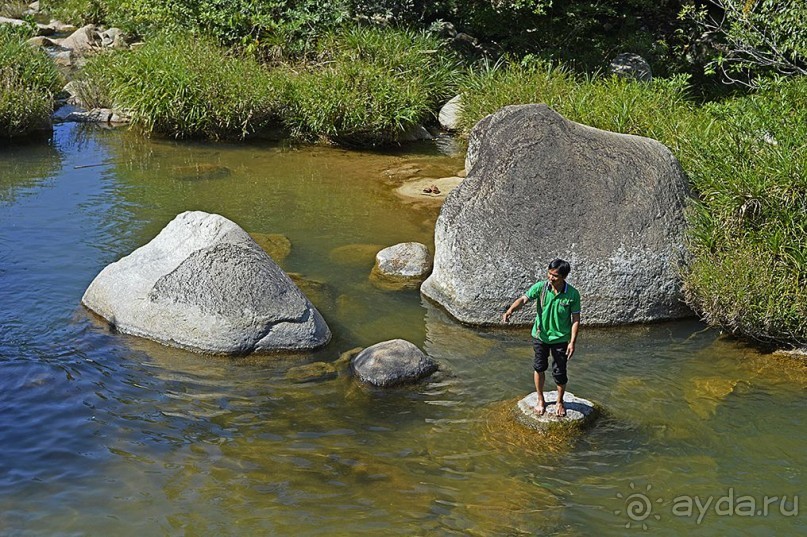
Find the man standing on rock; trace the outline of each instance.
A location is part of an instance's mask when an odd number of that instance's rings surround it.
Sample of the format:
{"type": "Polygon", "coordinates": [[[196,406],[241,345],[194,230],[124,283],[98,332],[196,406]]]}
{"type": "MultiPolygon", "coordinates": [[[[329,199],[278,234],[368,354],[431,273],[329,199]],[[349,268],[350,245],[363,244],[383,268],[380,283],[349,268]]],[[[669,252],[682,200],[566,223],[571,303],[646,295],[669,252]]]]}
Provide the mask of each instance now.
{"type": "Polygon", "coordinates": [[[543,391],[550,350],[553,358],[553,377],[557,385],[558,397],[556,408],[557,416],[562,417],[566,415],[563,399],[567,382],[567,361],[573,357],[580,321],[581,304],[579,292],[565,281],[571,269],[570,264],[562,259],[555,259],[548,264],[547,280],[540,281],[531,286],[524,295],[515,300],[502,317],[503,323],[507,323],[514,312],[531,300],[538,300],[536,317],[532,330],[534,353],[534,379],[538,400],[535,410],[538,415],[543,415],[547,407],[543,391]]]}

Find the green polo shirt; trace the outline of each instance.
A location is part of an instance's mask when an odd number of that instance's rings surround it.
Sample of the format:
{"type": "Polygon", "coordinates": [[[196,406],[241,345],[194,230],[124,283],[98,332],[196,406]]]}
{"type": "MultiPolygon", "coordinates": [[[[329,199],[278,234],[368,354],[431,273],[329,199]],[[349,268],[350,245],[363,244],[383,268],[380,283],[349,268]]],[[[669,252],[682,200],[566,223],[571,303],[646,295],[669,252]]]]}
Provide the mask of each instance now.
{"type": "Polygon", "coordinates": [[[562,292],[555,294],[547,280],[538,282],[528,289],[525,295],[529,300],[536,300],[536,319],[532,331],[532,336],[545,343],[552,344],[571,341],[572,315],[581,311],[580,293],[566,281],[562,292]],[[545,286],[547,288],[543,300],[543,311],[538,311],[540,306],[538,300],[545,286]]]}

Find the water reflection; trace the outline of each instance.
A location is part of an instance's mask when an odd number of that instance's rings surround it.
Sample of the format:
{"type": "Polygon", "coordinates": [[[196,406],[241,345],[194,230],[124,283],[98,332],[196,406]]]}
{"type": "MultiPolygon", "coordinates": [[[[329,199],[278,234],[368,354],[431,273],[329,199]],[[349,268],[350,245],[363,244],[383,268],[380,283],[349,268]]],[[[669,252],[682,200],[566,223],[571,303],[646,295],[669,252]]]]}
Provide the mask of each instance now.
{"type": "Polygon", "coordinates": [[[15,203],[18,193],[22,190],[28,189],[53,178],[58,172],[61,166],[61,154],[52,143],[14,143],[3,140],[0,144],[0,204],[11,204],[15,203]]]}

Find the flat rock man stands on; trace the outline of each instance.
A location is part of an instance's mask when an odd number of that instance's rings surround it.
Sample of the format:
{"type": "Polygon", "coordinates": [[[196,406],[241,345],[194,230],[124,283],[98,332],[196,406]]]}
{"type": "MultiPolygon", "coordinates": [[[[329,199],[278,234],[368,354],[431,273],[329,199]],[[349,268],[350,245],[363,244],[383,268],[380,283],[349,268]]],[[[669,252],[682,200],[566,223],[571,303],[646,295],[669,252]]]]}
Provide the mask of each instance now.
{"type": "Polygon", "coordinates": [[[507,323],[514,312],[531,300],[538,300],[536,317],[532,330],[533,345],[535,354],[534,363],[534,379],[538,400],[535,409],[538,415],[543,415],[546,408],[543,390],[550,351],[553,359],[553,377],[557,385],[558,397],[556,412],[559,417],[565,416],[566,412],[563,403],[563,397],[568,380],[567,373],[567,361],[573,357],[580,321],[581,304],[579,292],[565,281],[571,269],[570,264],[562,259],[554,259],[548,266],[547,280],[540,281],[531,286],[524,295],[515,300],[502,317],[502,322],[507,323]]]}

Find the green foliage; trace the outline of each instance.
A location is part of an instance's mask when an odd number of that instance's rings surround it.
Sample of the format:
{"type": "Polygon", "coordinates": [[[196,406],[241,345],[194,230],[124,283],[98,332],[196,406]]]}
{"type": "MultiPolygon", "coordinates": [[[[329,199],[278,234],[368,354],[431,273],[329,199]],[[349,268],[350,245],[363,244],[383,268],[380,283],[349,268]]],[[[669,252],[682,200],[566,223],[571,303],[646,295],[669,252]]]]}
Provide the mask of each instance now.
{"type": "Polygon", "coordinates": [[[448,20],[452,20],[460,28],[485,42],[494,43],[504,51],[517,56],[529,53],[550,61],[563,63],[579,70],[594,71],[601,68],[620,52],[634,52],[646,58],[651,64],[655,73],[664,76],[671,74],[666,66],[671,65],[674,48],[670,42],[674,34],[675,15],[680,6],[677,0],[605,0],[591,1],[563,0],[529,0],[520,1],[474,0],[469,2],[458,2],[454,14],[443,15],[448,20]]]}
{"type": "Polygon", "coordinates": [[[269,70],[253,60],[228,54],[210,41],[183,35],[166,34],[148,41],[146,45],[133,51],[97,55],[88,61],[78,85],[78,97],[86,107],[112,106],[130,111],[135,122],[147,131],[169,136],[218,138],[248,135],[269,126],[282,124],[301,139],[325,138],[347,145],[373,145],[396,142],[409,127],[429,121],[433,111],[455,92],[459,72],[454,56],[440,49],[440,43],[429,35],[405,31],[353,28],[329,35],[322,40],[314,60],[295,66],[288,65],[269,70]]]}
{"type": "Polygon", "coordinates": [[[114,12],[115,5],[107,0],[40,0],[40,9],[47,12],[52,16],[64,22],[80,26],[87,24],[101,24],[106,21],[107,13],[110,11],[114,12]]]}
{"type": "Polygon", "coordinates": [[[681,76],[670,79],[655,79],[649,83],[642,83],[628,79],[615,77],[595,77],[580,79],[565,68],[542,62],[524,64],[501,64],[470,75],[464,85],[461,129],[467,134],[479,119],[508,104],[545,103],[569,119],[606,130],[652,137],[662,140],[671,138],[670,134],[679,130],[679,123],[689,117],[691,107],[685,98],[688,90],[686,77],[681,76]]]}
{"type": "Polygon", "coordinates": [[[169,0],[165,1],[143,0],[42,0],[42,7],[53,15],[77,25],[92,23],[118,27],[130,33],[146,37],[166,32],[184,32],[211,37],[227,46],[236,45],[259,53],[270,47],[282,46],[284,54],[301,53],[319,35],[341,22],[346,14],[340,2],[318,2],[314,0],[169,0]]]}
{"type": "Polygon", "coordinates": [[[60,78],[54,66],[45,53],[30,46],[23,40],[29,36],[29,29],[2,25],[0,29],[0,137],[20,136],[50,126],[50,115],[53,109],[53,93],[59,89],[60,78]]]}
{"type": "Polygon", "coordinates": [[[367,146],[395,142],[408,126],[415,124],[428,113],[427,97],[415,81],[410,81],[393,76],[381,67],[369,63],[357,62],[302,75],[294,81],[290,115],[286,119],[295,135],[302,138],[323,137],[348,146],[367,146]]]}
{"type": "Polygon", "coordinates": [[[327,36],[320,43],[317,64],[292,80],[292,93],[287,123],[297,135],[305,138],[324,137],[346,145],[374,145],[396,142],[409,127],[429,121],[432,111],[454,93],[459,73],[458,65],[452,55],[442,50],[439,42],[425,34],[398,30],[355,27],[327,36]]]}
{"type": "Polygon", "coordinates": [[[807,75],[807,69],[807,5],[803,0],[707,0],[707,5],[697,5],[691,2],[686,4],[681,11],[680,18],[694,20],[701,30],[715,37],[716,41],[713,45],[705,69],[720,72],[726,82],[754,85],[756,78],[773,73],[788,75],[807,75]]]}
{"type": "Polygon", "coordinates": [[[765,340],[807,341],[807,170],[807,108],[807,78],[800,77],[787,81],[768,82],[758,93],[706,107],[715,127],[711,136],[695,136],[687,150],[686,168],[700,196],[690,213],[691,247],[694,258],[686,281],[689,298],[709,321],[722,326],[733,333],[765,340]]]}
{"type": "Polygon", "coordinates": [[[27,16],[28,6],[29,2],[21,0],[15,0],[0,4],[0,17],[4,17],[14,19],[23,19],[27,16]]]}
{"type": "Polygon", "coordinates": [[[131,112],[134,122],[147,132],[176,137],[243,138],[276,121],[283,98],[277,81],[254,60],[228,53],[210,41],[185,34],[167,34],[154,38],[137,50],[101,55],[91,59],[86,66],[83,95],[94,95],[97,101],[86,104],[97,105],[109,98],[108,104],[131,112]]]}

